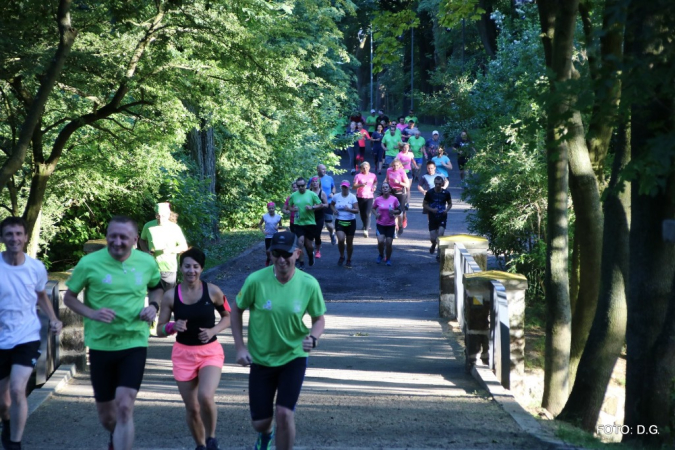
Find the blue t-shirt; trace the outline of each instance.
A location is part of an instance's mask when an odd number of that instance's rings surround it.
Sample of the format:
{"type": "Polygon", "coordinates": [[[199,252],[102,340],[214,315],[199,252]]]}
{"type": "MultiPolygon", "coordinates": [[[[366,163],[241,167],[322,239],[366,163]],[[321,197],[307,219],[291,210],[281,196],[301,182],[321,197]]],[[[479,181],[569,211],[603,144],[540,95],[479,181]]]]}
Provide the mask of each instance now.
{"type": "Polygon", "coordinates": [[[327,199],[329,202],[332,197],[332,191],[335,186],[334,181],[332,177],[328,175],[324,175],[323,177],[320,177],[321,186],[322,190],[326,195],[327,199]]]}
{"type": "Polygon", "coordinates": [[[441,163],[445,163],[446,164],[450,163],[450,162],[449,158],[445,155],[441,156],[437,156],[432,158],[432,160],[436,165],[436,170],[438,174],[443,176],[447,179],[449,175],[445,167],[441,165],[441,163]]]}

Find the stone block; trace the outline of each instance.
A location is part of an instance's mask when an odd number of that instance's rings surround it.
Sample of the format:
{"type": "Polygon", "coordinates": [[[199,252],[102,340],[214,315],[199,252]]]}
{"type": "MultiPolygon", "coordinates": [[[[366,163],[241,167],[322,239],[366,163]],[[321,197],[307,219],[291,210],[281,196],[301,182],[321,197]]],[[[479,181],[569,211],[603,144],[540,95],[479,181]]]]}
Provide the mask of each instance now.
{"type": "Polygon", "coordinates": [[[104,239],[99,239],[97,240],[90,240],[85,243],[83,247],[83,251],[87,254],[89,254],[99,250],[106,247],[108,242],[104,239]]]}

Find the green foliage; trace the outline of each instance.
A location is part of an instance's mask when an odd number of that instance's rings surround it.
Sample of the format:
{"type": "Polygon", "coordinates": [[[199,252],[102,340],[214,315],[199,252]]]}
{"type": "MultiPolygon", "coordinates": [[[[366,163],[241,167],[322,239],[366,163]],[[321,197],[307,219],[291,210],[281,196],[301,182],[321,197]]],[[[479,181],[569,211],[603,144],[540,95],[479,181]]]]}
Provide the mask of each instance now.
{"type": "Polygon", "coordinates": [[[474,21],[479,20],[481,15],[485,13],[485,10],[479,6],[479,0],[441,0],[439,7],[439,21],[442,26],[449,27],[454,27],[461,24],[462,19],[466,19],[474,21]]]}
{"type": "Polygon", "coordinates": [[[403,9],[397,12],[385,11],[380,11],[375,17],[373,21],[374,35],[374,39],[377,43],[377,51],[373,59],[374,71],[379,72],[383,70],[384,66],[400,61],[403,44],[400,38],[411,29],[419,26],[420,21],[415,10],[411,9],[403,9]]]}

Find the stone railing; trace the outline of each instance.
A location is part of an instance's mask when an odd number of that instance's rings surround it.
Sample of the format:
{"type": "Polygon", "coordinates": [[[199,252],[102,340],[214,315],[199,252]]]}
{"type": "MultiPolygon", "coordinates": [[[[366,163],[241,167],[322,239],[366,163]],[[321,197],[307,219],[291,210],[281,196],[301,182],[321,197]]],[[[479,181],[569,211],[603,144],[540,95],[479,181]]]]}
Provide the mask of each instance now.
{"type": "MultiPolygon", "coordinates": [[[[40,338],[40,348],[41,354],[37,362],[34,370],[35,376],[35,385],[43,385],[60,364],[60,337],[49,332],[49,317],[40,311],[38,315],[41,323],[40,338]]],[[[59,297],[58,281],[49,280],[46,286],[46,291],[56,314],[59,318],[59,297]]]]}
{"type": "Polygon", "coordinates": [[[481,237],[466,235],[455,235],[441,238],[441,256],[439,310],[440,316],[457,320],[465,338],[466,368],[468,372],[480,361],[491,369],[504,388],[520,391],[523,389],[524,370],[524,321],[525,291],[528,287],[525,276],[498,271],[485,271],[487,260],[487,240],[481,237]]]}

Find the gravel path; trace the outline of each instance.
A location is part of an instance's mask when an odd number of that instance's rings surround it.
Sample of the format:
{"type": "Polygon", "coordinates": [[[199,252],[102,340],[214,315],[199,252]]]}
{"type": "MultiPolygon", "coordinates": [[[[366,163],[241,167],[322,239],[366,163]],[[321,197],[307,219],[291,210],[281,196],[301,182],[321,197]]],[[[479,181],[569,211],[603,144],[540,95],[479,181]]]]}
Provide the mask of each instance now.
{"type": "MultiPolygon", "coordinates": [[[[414,193],[410,207],[408,227],[401,238],[394,241],[393,268],[375,264],[376,239],[356,236],[352,270],[337,266],[338,252],[324,234],[323,257],[308,271],[320,281],[328,304],[326,331],[316,352],[312,353],[297,412],[297,449],[537,449],[546,447],[521,429],[463,370],[462,349],[452,335],[445,335],[438,314],[438,264],[428,252],[429,243],[425,216],[421,214],[421,194],[414,193]]],[[[152,338],[144,382],[135,408],[136,449],[193,449],[194,445],[184,422],[184,408],[171,374],[170,352],[173,339],[152,338]]],[[[77,375],[71,384],[44,404],[29,418],[24,441],[25,449],[107,449],[107,435],[98,423],[88,374],[77,375]]],[[[251,448],[256,436],[249,424],[247,397],[247,369],[233,364],[234,349],[229,329],[219,340],[225,345],[226,361],[216,399],[219,410],[218,435],[223,449],[251,448]]],[[[264,248],[256,247],[252,251],[209,274],[232,301],[246,276],[264,261],[264,248]]],[[[458,175],[455,170],[451,176],[451,191],[456,204],[450,214],[448,234],[465,232],[464,216],[469,206],[459,201],[458,175]]],[[[336,181],[352,176],[335,176],[336,181]]]]}

